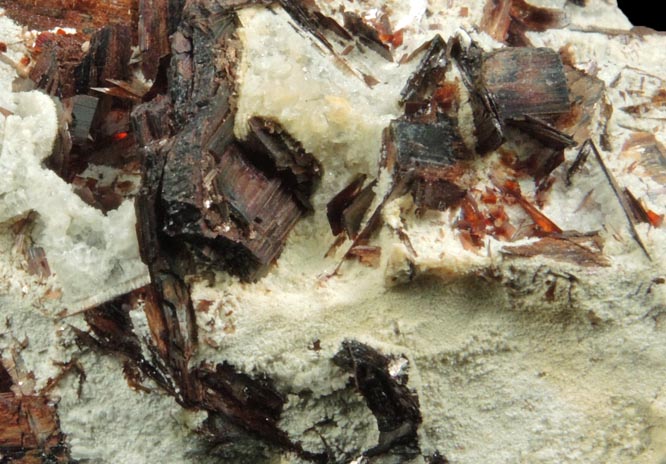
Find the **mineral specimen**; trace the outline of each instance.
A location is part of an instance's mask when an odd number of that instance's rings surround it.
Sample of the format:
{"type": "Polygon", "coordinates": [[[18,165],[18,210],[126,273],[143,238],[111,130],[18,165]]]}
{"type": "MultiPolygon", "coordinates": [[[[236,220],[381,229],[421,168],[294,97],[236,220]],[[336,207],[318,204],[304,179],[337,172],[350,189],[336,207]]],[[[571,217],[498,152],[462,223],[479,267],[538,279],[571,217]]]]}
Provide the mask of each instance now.
{"type": "Polygon", "coordinates": [[[5,13],[39,31],[22,30],[0,16],[0,163],[6,175],[0,185],[0,353],[3,365],[19,351],[27,373],[17,383],[10,368],[0,368],[0,459],[50,454],[51,459],[99,462],[449,462],[563,462],[654,462],[664,457],[663,343],[657,335],[664,325],[664,236],[663,63],[653,55],[664,43],[659,34],[632,28],[610,1],[548,2],[533,0],[353,1],[141,0],[137,2],[70,2],[68,11],[55,14],[55,2],[11,2],[5,13]]]}

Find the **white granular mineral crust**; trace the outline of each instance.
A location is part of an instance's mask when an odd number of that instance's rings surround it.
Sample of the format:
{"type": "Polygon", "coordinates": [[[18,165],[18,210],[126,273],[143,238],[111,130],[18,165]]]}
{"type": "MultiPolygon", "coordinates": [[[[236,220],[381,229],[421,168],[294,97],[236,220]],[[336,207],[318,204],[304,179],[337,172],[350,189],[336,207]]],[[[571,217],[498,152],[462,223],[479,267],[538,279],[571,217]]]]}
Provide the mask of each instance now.
{"type": "MultiPolygon", "coordinates": [[[[62,305],[71,310],[82,309],[133,289],[148,282],[147,269],[140,259],[134,231],[135,215],[132,202],[126,202],[106,215],[85,203],[74,192],[71,186],[42,164],[51,152],[58,127],[56,105],[50,97],[40,92],[12,92],[12,83],[16,72],[7,64],[1,63],[0,106],[13,114],[0,116],[0,168],[4,174],[0,186],[0,223],[8,223],[34,211],[37,218],[36,232],[32,235],[36,245],[44,248],[53,275],[51,281],[62,294],[62,305]]],[[[24,47],[20,41],[20,30],[6,18],[0,18],[3,22],[2,37],[3,41],[14,45],[15,56],[19,58],[24,47]]]]}
{"type": "MultiPolygon", "coordinates": [[[[488,236],[480,248],[466,249],[455,226],[458,211],[416,213],[411,195],[397,198],[383,207],[384,224],[370,243],[382,248],[379,264],[370,268],[352,259],[333,273],[351,242],[326,255],[334,241],[326,216],[326,203],[359,173],[378,178],[373,209],[390,189],[391,175],[379,166],[383,129],[403,112],[398,95],[419,61],[398,62],[437,32],[447,41],[455,36],[474,41],[487,51],[504,46],[478,28],[487,2],[477,0],[369,1],[319,1],[322,12],[338,19],[340,5],[369,17],[386,11],[394,29],[404,29],[404,43],[394,50],[395,63],[355,49],[344,57],[354,70],[345,69],[299,28],[280,6],[238,9],[241,49],[235,134],[242,139],[251,116],[272,117],[320,161],[324,174],[312,198],[315,213],[297,222],[278,261],[262,279],[252,284],[218,271],[213,278],[190,278],[200,345],[193,362],[229,363],[244,373],[267,375],[287,400],[279,425],[291,439],[313,453],[334,449],[340,462],[395,462],[388,458],[365,459],[361,454],[378,443],[377,421],[361,395],[348,385],[350,375],[331,361],[345,340],[356,340],[394,358],[390,369],[395,378],[408,373],[408,387],[417,395],[422,419],[417,431],[421,455],[411,462],[423,463],[438,452],[452,463],[662,463],[666,455],[666,228],[637,223],[636,230],[651,258],[636,244],[621,205],[592,155],[569,187],[564,180],[579,148],[567,149],[542,212],[563,229],[601,233],[608,266],[582,266],[541,256],[522,258],[506,256],[507,243],[488,236]],[[369,87],[359,75],[372,74],[380,82],[369,87]],[[397,234],[403,229],[413,249],[397,234]]],[[[133,204],[129,201],[105,215],[82,202],[60,178],[40,164],[49,153],[56,134],[56,106],[50,98],[39,92],[12,93],[14,70],[0,62],[0,106],[15,114],[0,117],[0,351],[3,360],[24,338],[30,341],[18,351],[27,371],[34,372],[38,388],[59,371],[53,362],[79,358],[89,377],[77,397],[77,376],[69,376],[56,387],[62,431],[67,435],[72,457],[98,463],[142,463],[249,462],[239,458],[208,457],[196,434],[206,414],[185,410],[157,389],[147,393],[129,389],[118,361],[76,348],[69,325],[86,329],[80,315],[59,319],[60,309],[76,310],[146,284],[149,278],[138,254],[133,204]],[[12,249],[15,239],[8,224],[33,209],[40,218],[35,243],[44,248],[53,276],[42,282],[24,272],[12,249]]],[[[666,35],[634,29],[612,0],[589,0],[584,8],[567,1],[533,0],[533,4],[563,11],[562,28],[526,33],[533,46],[565,49],[572,65],[604,82],[604,95],[591,110],[589,133],[617,182],[659,214],[666,213],[666,151],[649,159],[631,142],[642,137],[666,144],[666,105],[657,96],[666,91],[666,35]]],[[[465,183],[480,190],[492,185],[491,175],[501,168],[501,153],[495,152],[474,161],[465,183]]],[[[0,40],[15,44],[21,29],[0,16],[0,40]]],[[[271,463],[305,463],[294,453],[273,451],[271,463]]],[[[150,332],[142,312],[132,312],[133,323],[141,339],[150,332]]],[[[473,122],[463,100],[459,120],[473,122]]],[[[522,192],[533,199],[535,184],[523,183],[522,192]]],[[[473,138],[471,127],[462,128],[464,138],[473,138]]],[[[535,243],[528,237],[510,246],[535,243]]],[[[446,77],[461,79],[455,68],[446,77]]]]}

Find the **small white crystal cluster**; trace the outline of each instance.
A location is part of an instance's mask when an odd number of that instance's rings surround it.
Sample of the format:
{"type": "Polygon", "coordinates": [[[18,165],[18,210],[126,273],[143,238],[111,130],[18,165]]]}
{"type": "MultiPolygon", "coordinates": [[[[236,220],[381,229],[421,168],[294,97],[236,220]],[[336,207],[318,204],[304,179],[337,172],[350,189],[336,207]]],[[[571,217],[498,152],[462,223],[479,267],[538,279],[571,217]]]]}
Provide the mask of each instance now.
{"type": "MultiPolygon", "coordinates": [[[[106,214],[84,203],[73,191],[71,186],[43,165],[43,160],[50,155],[58,128],[56,105],[50,97],[39,91],[12,92],[12,82],[17,76],[10,66],[0,62],[0,106],[13,114],[6,116],[0,115],[0,169],[3,173],[0,183],[0,223],[17,220],[31,211],[37,212],[37,225],[34,229],[32,238],[36,245],[44,248],[55,286],[62,291],[62,305],[72,311],[105,301],[148,282],[147,269],[140,260],[134,226],[136,222],[133,201],[126,201],[117,209],[106,214]]],[[[18,44],[21,30],[9,25],[1,30],[4,42],[18,44]]],[[[14,57],[20,57],[24,49],[18,45],[13,45],[14,57]]]]}

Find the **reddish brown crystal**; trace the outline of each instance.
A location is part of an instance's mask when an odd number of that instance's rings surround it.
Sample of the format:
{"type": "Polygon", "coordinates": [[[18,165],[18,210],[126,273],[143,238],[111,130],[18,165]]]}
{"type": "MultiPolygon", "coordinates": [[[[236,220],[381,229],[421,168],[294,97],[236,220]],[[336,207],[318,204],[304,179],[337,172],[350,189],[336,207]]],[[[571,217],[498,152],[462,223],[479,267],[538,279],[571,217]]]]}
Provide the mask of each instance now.
{"type": "Polygon", "coordinates": [[[519,245],[505,246],[501,252],[507,256],[522,257],[524,258],[529,257],[541,256],[559,261],[564,261],[581,266],[610,266],[609,260],[603,255],[599,249],[585,244],[584,241],[562,237],[544,237],[533,243],[525,245],[519,245]]]}
{"type": "Polygon", "coordinates": [[[460,204],[461,209],[461,213],[460,217],[456,223],[456,225],[460,231],[460,235],[463,246],[467,249],[479,248],[483,243],[483,239],[486,234],[486,220],[479,210],[477,203],[471,195],[467,194],[462,200],[460,204]]]}
{"type": "Polygon", "coordinates": [[[131,42],[127,40],[131,35],[131,28],[127,25],[118,24],[106,26],[94,34],[90,42],[90,49],[75,72],[76,78],[76,93],[86,93],[90,87],[103,87],[107,85],[108,79],[123,80],[130,80],[130,69],[128,65],[131,57],[131,42]]]}
{"type": "MultiPolygon", "coordinates": [[[[44,395],[26,394],[14,385],[15,381],[6,367],[0,362],[0,458],[3,462],[40,463],[44,462],[63,463],[71,462],[65,442],[65,436],[61,432],[57,412],[57,406],[53,401],[44,395]]],[[[16,374],[14,364],[11,369],[16,374]]]]}
{"type": "Polygon", "coordinates": [[[414,181],[412,192],[415,204],[420,208],[444,211],[451,207],[455,206],[465,197],[466,191],[447,178],[446,173],[438,172],[435,170],[424,170],[414,181]]]}
{"type": "Polygon", "coordinates": [[[139,14],[138,29],[138,43],[141,54],[141,66],[144,77],[149,80],[153,80],[156,78],[161,58],[171,54],[169,39],[170,34],[174,32],[170,27],[170,19],[175,16],[178,17],[179,8],[174,5],[174,1],[166,0],[139,0],[138,5],[139,14]]]}
{"type": "Polygon", "coordinates": [[[648,223],[655,227],[660,227],[664,219],[664,214],[658,214],[648,208],[639,200],[635,196],[628,188],[624,188],[624,193],[631,211],[636,222],[648,223]]]}
{"type": "Polygon", "coordinates": [[[653,178],[656,182],[666,185],[666,147],[660,142],[657,139],[653,133],[643,132],[634,132],[624,144],[622,148],[622,155],[637,159],[644,168],[647,174],[653,178]]]}
{"type": "Polygon", "coordinates": [[[509,122],[512,126],[517,127],[534,138],[540,141],[544,146],[552,148],[556,150],[561,150],[575,146],[576,142],[572,137],[564,133],[544,120],[526,114],[523,118],[514,119],[509,122]]]}
{"type": "Polygon", "coordinates": [[[295,201],[283,188],[280,180],[267,178],[244,159],[242,153],[232,145],[224,154],[218,166],[219,174],[215,180],[218,191],[222,194],[240,220],[239,224],[228,223],[229,230],[225,231],[226,225],[222,223],[220,231],[215,231],[217,235],[238,244],[242,244],[262,266],[269,264],[280,252],[288,234],[302,213],[295,201]]]}
{"type": "Polygon", "coordinates": [[[534,116],[567,113],[570,109],[568,86],[560,56],[553,50],[546,48],[509,48],[498,49],[484,57],[480,73],[480,84],[494,96],[501,119],[522,118],[526,115],[534,116]]]}
{"type": "Polygon", "coordinates": [[[436,121],[400,120],[393,120],[389,127],[389,133],[385,145],[387,156],[387,166],[396,165],[399,170],[406,171],[412,168],[437,166],[443,167],[452,165],[461,159],[467,157],[467,150],[458,131],[457,121],[440,114],[436,121]]]}
{"type": "Polygon", "coordinates": [[[522,195],[518,183],[514,181],[506,181],[501,188],[502,192],[513,197],[531,218],[534,222],[534,233],[538,235],[558,233],[563,232],[558,226],[541,212],[522,195]]]}
{"type": "Polygon", "coordinates": [[[481,30],[485,31],[489,35],[496,40],[502,42],[506,39],[510,25],[512,20],[510,15],[512,3],[512,0],[487,0],[484,8],[483,15],[480,25],[481,30]]]}
{"type": "Polygon", "coordinates": [[[57,34],[49,32],[43,32],[38,35],[34,46],[31,51],[33,62],[29,75],[30,79],[34,81],[38,88],[44,89],[47,93],[65,98],[73,96],[76,92],[75,77],[75,70],[83,58],[84,54],[82,46],[87,37],[83,34],[57,34]]]}
{"type": "Polygon", "coordinates": [[[446,54],[446,44],[440,35],[436,35],[428,44],[427,48],[416,69],[404,87],[401,92],[401,103],[423,100],[432,93],[433,89],[438,85],[440,80],[444,75],[448,62],[446,54]]]}
{"type": "Polygon", "coordinates": [[[595,107],[601,99],[606,86],[603,81],[571,66],[565,65],[565,72],[569,89],[571,104],[571,109],[568,113],[558,116],[554,124],[558,129],[567,131],[578,144],[583,143],[586,139],[590,137],[590,125],[594,112],[595,107]]]}
{"type": "MultiPolygon", "coordinates": [[[[407,373],[394,374],[390,372],[389,365],[396,357],[383,354],[370,346],[354,340],[345,340],[333,359],[334,363],[342,369],[351,374],[350,382],[364,398],[366,402],[376,419],[379,431],[379,439],[377,445],[364,454],[371,456],[378,455],[400,445],[407,445],[413,449],[418,442],[417,429],[422,420],[420,411],[418,395],[407,387],[407,373]]],[[[409,461],[409,450],[400,460],[404,462],[409,461]]]]}
{"type": "Polygon", "coordinates": [[[524,46],[530,43],[525,34],[529,31],[544,31],[550,28],[561,27],[564,21],[564,14],[559,10],[552,9],[536,6],[525,0],[487,0],[484,10],[480,28],[498,41],[517,46],[524,46]]]}
{"type": "Polygon", "coordinates": [[[359,262],[364,265],[370,267],[378,267],[380,262],[381,254],[381,248],[377,246],[358,245],[353,247],[349,250],[347,254],[347,258],[351,258],[354,257],[358,258],[359,262]]]}
{"type": "Polygon", "coordinates": [[[365,174],[359,174],[342,190],[331,199],[327,205],[327,216],[332,233],[337,236],[344,231],[343,215],[346,208],[349,207],[360,193],[367,177],[365,174]]]}
{"type": "MultiPolygon", "coordinates": [[[[73,28],[87,35],[109,24],[135,24],[137,17],[137,0],[0,0],[0,6],[6,10],[6,14],[18,23],[31,29],[45,31],[57,28],[73,28]]],[[[127,38],[132,42],[136,37],[136,31],[131,31],[127,38]]]]}
{"type": "Polygon", "coordinates": [[[310,198],[322,174],[321,165],[313,155],[305,151],[300,143],[296,140],[276,121],[257,117],[253,117],[248,122],[250,133],[245,141],[246,153],[250,161],[269,176],[280,178],[284,188],[289,190],[305,211],[312,211],[310,198]]]}
{"type": "Polygon", "coordinates": [[[353,35],[357,36],[361,42],[384,58],[389,61],[393,61],[393,57],[389,48],[381,39],[380,35],[377,30],[367,23],[359,16],[351,12],[345,12],[343,15],[345,28],[350,31],[353,35]]]}

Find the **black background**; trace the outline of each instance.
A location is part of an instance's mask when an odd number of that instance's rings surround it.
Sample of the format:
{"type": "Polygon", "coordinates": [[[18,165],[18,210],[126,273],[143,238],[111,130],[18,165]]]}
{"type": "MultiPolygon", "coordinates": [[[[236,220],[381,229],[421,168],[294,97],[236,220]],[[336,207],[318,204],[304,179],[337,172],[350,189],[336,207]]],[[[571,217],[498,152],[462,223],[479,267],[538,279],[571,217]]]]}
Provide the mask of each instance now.
{"type": "Polygon", "coordinates": [[[634,26],[645,26],[662,31],[666,31],[666,13],[663,13],[663,8],[659,8],[666,6],[666,2],[643,0],[618,0],[618,4],[624,13],[634,26]]]}

